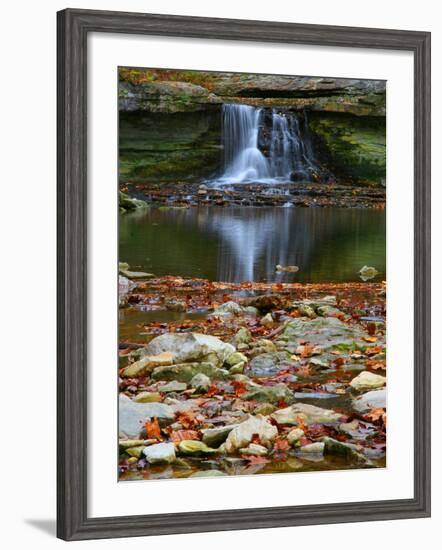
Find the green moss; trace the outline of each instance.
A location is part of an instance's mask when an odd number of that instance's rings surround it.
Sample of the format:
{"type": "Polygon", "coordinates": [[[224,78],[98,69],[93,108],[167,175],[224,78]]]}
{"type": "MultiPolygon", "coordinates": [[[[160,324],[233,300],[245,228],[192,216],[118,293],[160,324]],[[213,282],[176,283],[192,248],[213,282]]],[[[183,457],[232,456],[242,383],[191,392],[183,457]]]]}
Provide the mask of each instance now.
{"type": "Polygon", "coordinates": [[[358,117],[347,114],[320,114],[312,113],[309,120],[311,129],[315,135],[316,141],[316,147],[325,164],[338,176],[365,181],[371,183],[379,184],[386,176],[386,144],[385,117],[358,117]]]}

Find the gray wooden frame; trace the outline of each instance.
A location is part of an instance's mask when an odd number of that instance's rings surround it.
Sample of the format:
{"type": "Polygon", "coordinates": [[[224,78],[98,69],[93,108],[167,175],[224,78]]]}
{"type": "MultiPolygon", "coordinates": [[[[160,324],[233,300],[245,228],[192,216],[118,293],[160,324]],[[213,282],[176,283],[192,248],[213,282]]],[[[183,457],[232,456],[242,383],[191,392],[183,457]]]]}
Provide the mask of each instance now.
{"type": "Polygon", "coordinates": [[[58,13],[58,95],[58,280],[58,389],[57,536],[65,540],[73,540],[243,529],[423,517],[430,516],[430,33],[422,32],[190,17],[68,9],[58,13]],[[415,409],[414,430],[414,498],[397,500],[165,514],[93,518],[87,517],[87,195],[87,37],[90,32],[120,33],[319,45],[411,51],[414,55],[415,131],[414,158],[415,163],[414,186],[415,257],[414,354],[415,409]]]}

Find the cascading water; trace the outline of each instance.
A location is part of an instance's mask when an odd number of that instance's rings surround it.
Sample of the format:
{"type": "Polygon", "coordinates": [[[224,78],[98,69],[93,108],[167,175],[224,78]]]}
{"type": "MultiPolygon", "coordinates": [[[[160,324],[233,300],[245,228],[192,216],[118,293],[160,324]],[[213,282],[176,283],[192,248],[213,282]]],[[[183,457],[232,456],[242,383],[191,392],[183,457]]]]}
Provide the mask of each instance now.
{"type": "Polygon", "coordinates": [[[283,113],[273,108],[271,115],[271,127],[268,139],[268,157],[259,149],[260,133],[264,128],[263,115],[263,109],[248,105],[232,104],[223,104],[223,113],[224,174],[214,183],[221,184],[248,183],[267,183],[271,184],[288,182],[294,179],[306,181],[310,180],[312,171],[317,170],[307,130],[302,130],[298,116],[293,113],[283,113]]]}
{"type": "Polygon", "coordinates": [[[221,180],[240,182],[261,180],[269,178],[268,162],[266,158],[258,148],[258,138],[261,110],[249,105],[225,104],[223,108],[223,132],[224,154],[224,173],[221,180]]]}

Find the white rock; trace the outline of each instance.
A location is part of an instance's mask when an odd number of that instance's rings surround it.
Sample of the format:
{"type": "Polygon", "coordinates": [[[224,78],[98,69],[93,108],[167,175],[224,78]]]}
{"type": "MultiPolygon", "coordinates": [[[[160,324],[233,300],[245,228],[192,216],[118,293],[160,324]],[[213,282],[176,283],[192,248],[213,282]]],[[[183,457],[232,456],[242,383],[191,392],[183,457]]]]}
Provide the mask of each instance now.
{"type": "Polygon", "coordinates": [[[176,457],[175,451],[175,447],[173,443],[159,443],[146,447],[143,451],[144,455],[146,456],[146,460],[151,464],[162,463],[171,463],[175,461],[176,457]]]}
{"type": "Polygon", "coordinates": [[[120,438],[125,439],[125,438],[134,439],[138,438],[146,420],[156,417],[160,420],[169,421],[173,421],[175,414],[172,408],[162,403],[138,403],[133,401],[124,394],[120,394],[119,401],[119,432],[120,438]]]}
{"type": "Polygon", "coordinates": [[[307,424],[332,424],[338,422],[342,415],[332,410],[320,408],[316,406],[303,403],[296,403],[288,407],[276,411],[270,415],[280,424],[298,424],[300,420],[307,424]]]}
{"type": "Polygon", "coordinates": [[[268,452],[267,448],[263,446],[258,444],[251,443],[248,447],[240,449],[240,453],[244,455],[258,456],[262,456],[267,455],[268,452]]]}
{"type": "Polygon", "coordinates": [[[255,434],[259,436],[260,440],[263,445],[267,445],[276,438],[278,432],[277,428],[268,422],[267,418],[261,415],[257,415],[255,416],[251,416],[245,421],[241,423],[230,432],[223,446],[224,450],[229,453],[241,448],[248,446],[255,434]]]}
{"type": "Polygon", "coordinates": [[[316,442],[314,443],[308,444],[300,448],[301,453],[310,453],[323,454],[325,446],[325,442],[316,442]]]}
{"type": "Polygon", "coordinates": [[[361,412],[365,412],[373,408],[386,408],[386,388],[379,390],[370,391],[353,400],[353,406],[357,411],[361,412]]]}
{"type": "Polygon", "coordinates": [[[364,390],[370,390],[377,389],[383,387],[386,383],[386,377],[382,376],[372,373],[368,371],[363,371],[350,381],[350,386],[359,391],[364,390]]]}
{"type": "Polygon", "coordinates": [[[304,431],[303,430],[299,428],[295,428],[288,433],[287,438],[288,441],[291,446],[295,446],[304,435],[304,431]]]}

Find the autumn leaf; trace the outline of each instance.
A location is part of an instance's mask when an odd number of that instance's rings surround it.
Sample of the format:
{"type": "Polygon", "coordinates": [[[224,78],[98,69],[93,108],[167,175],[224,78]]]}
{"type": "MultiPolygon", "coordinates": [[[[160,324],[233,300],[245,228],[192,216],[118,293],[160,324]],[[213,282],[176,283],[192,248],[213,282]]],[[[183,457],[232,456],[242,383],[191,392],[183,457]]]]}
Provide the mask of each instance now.
{"type": "Polygon", "coordinates": [[[176,420],[184,427],[182,428],[189,429],[195,427],[198,423],[196,419],[196,415],[194,412],[190,411],[185,411],[183,412],[178,412],[176,418],[176,420]]]}
{"type": "Polygon", "coordinates": [[[193,430],[171,430],[170,433],[170,438],[173,443],[179,443],[180,441],[187,440],[198,440],[199,438],[198,432],[193,430]]]}
{"type": "Polygon", "coordinates": [[[216,384],[211,384],[213,385],[210,385],[206,393],[207,397],[212,397],[218,394],[219,392],[219,390],[216,384]]]}
{"type": "Polygon", "coordinates": [[[236,397],[240,397],[242,395],[247,392],[247,388],[244,382],[239,380],[234,380],[233,383],[234,390],[236,397]]]}
{"type": "Polygon", "coordinates": [[[377,340],[378,340],[376,336],[367,336],[362,339],[365,341],[371,343],[377,342],[377,340]]]}
{"type": "Polygon", "coordinates": [[[270,460],[266,458],[261,456],[247,455],[248,456],[243,456],[244,459],[248,460],[249,464],[250,465],[261,464],[265,464],[270,462],[270,460]]]}
{"type": "Polygon", "coordinates": [[[161,439],[161,435],[159,423],[157,418],[154,418],[153,421],[147,420],[144,425],[147,433],[147,437],[150,439],[156,439],[160,440],[161,439]]]}
{"type": "Polygon", "coordinates": [[[374,422],[375,422],[382,418],[385,412],[386,411],[382,408],[373,408],[367,413],[366,413],[365,417],[374,422]]]}
{"type": "Polygon", "coordinates": [[[339,368],[340,367],[345,364],[345,359],[342,357],[337,357],[333,362],[334,365],[339,368]]]}

